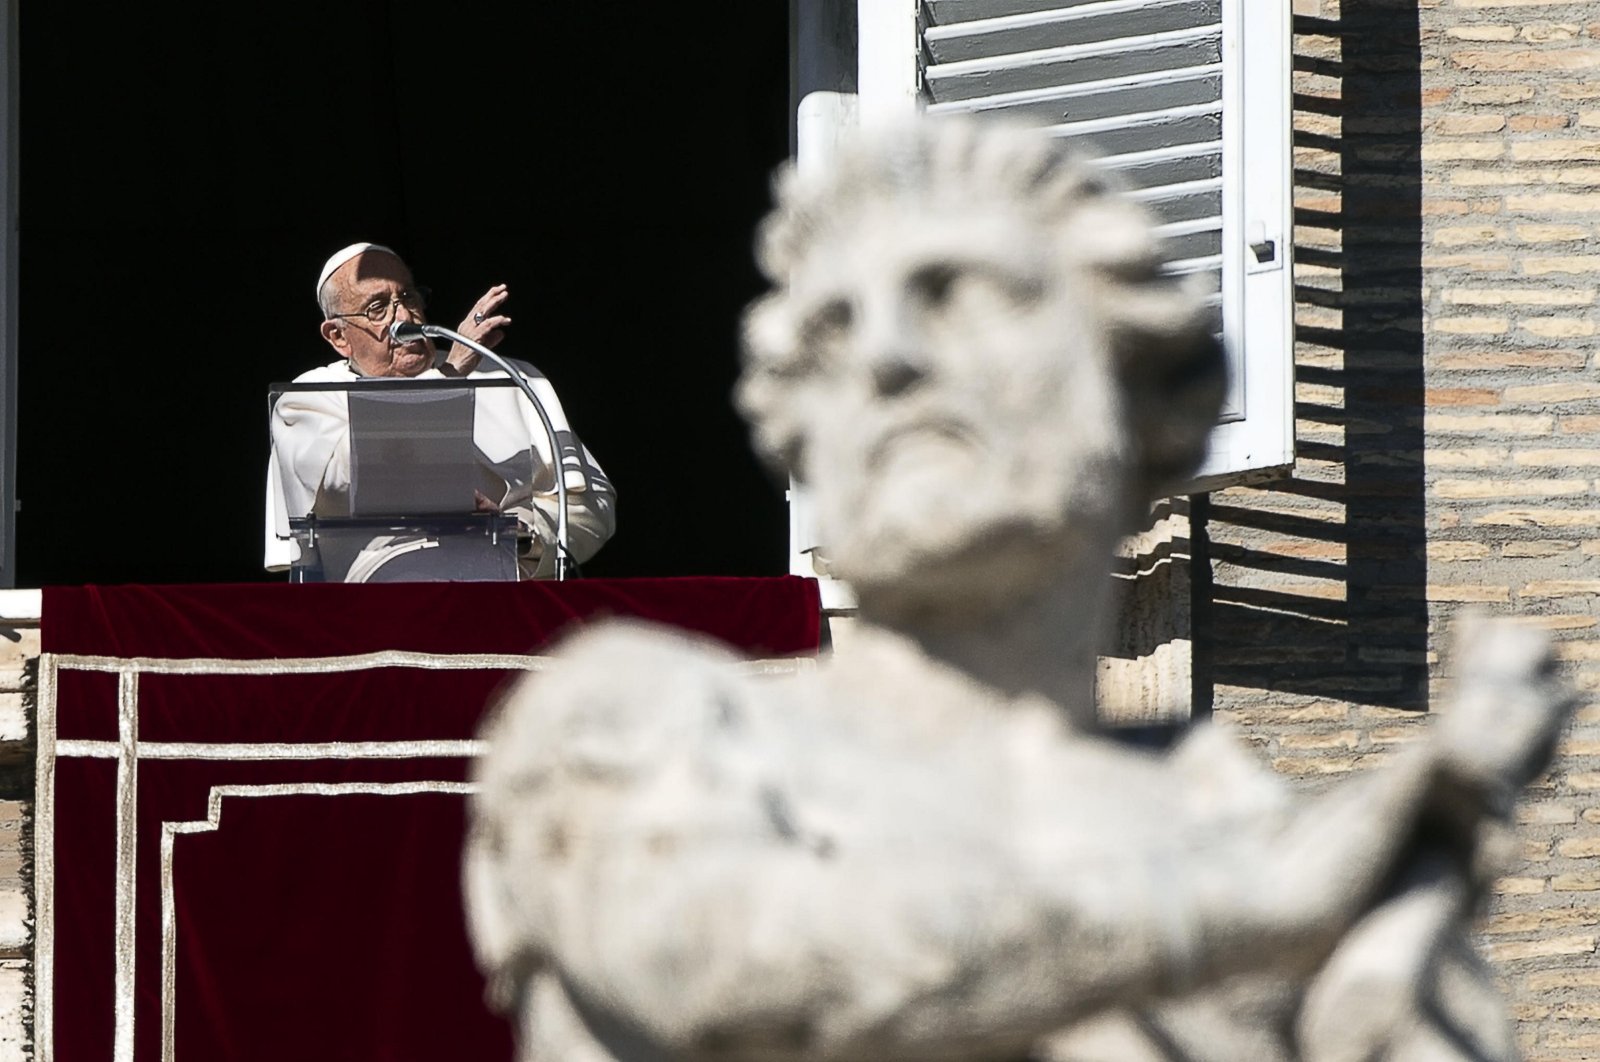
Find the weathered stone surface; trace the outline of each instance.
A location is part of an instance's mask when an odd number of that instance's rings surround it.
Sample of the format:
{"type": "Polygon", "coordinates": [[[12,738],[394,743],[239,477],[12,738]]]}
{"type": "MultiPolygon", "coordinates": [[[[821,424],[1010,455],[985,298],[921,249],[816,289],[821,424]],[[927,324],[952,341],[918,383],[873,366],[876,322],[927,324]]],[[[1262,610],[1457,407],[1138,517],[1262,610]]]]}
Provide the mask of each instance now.
{"type": "Polygon", "coordinates": [[[27,994],[26,964],[18,960],[0,960],[0,1062],[21,1062],[25,1059],[33,1057],[27,1037],[26,1023],[30,1009],[27,994]]]}

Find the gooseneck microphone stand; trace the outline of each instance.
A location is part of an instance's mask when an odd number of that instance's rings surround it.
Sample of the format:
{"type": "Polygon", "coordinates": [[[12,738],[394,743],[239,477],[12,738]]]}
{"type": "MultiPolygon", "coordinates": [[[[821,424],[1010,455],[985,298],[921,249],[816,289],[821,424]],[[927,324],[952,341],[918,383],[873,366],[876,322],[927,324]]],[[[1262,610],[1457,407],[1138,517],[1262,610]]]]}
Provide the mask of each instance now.
{"type": "Polygon", "coordinates": [[[402,344],[426,337],[446,339],[463,345],[490,361],[508,375],[531,402],[545,430],[549,443],[558,504],[556,536],[555,580],[564,581],[573,565],[568,542],[568,495],[565,479],[565,470],[557,433],[546,409],[526,378],[503,358],[481,344],[443,326],[395,320],[389,327],[390,338],[402,344]]]}

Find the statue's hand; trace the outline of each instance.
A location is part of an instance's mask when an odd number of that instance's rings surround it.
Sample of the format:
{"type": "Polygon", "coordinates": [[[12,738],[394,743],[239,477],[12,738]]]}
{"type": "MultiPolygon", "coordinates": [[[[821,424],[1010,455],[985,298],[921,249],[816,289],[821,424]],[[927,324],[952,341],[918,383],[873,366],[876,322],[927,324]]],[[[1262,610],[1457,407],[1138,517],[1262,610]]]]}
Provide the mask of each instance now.
{"type": "Polygon", "coordinates": [[[1512,623],[1475,617],[1463,621],[1456,643],[1457,689],[1436,725],[1435,740],[1443,771],[1494,805],[1507,800],[1548,766],[1563,724],[1575,702],[1572,693],[1559,674],[1551,643],[1542,632],[1512,623]]]}

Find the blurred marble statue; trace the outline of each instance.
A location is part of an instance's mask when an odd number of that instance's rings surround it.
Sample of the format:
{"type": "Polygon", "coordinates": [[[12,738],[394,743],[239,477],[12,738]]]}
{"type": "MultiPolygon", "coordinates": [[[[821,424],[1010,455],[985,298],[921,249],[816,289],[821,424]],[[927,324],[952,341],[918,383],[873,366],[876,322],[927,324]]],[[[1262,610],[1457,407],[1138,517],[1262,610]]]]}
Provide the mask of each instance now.
{"type": "Polygon", "coordinates": [[[1170,752],[1135,751],[1096,731],[1092,686],[1109,557],[1119,535],[1198,465],[1223,392],[1223,362],[1202,300],[1163,271],[1147,219],[1054,141],[1003,126],[930,122],[848,155],[829,174],[785,176],[759,248],[773,291],[749,309],[740,404],[766,457],[810,485],[834,571],[855,586],[862,617],[849,651],[784,681],[751,677],[722,649],[664,630],[617,622],[571,638],[549,670],[516,687],[488,727],[465,869],[472,934],[497,1002],[515,1017],[524,1062],[652,1060],[1226,1060],[1503,1059],[1515,1055],[1502,1007],[1467,940],[1475,904],[1504,861],[1511,799],[1546,763],[1569,703],[1541,638],[1519,627],[1481,625],[1459,656],[1459,688],[1428,736],[1387,766],[1313,799],[1291,794],[1220,732],[1201,726],[1170,752]]]}

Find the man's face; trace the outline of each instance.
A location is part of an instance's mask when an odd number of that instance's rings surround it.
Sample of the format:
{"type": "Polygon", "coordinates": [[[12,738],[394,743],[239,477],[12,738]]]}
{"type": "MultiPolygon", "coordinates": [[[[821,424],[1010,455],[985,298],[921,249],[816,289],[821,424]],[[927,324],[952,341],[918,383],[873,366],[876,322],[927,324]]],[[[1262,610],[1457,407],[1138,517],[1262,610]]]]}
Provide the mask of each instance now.
{"type": "Polygon", "coordinates": [[[388,328],[396,320],[419,322],[425,320],[420,310],[409,309],[401,300],[416,291],[409,269],[398,258],[381,252],[367,252],[342,265],[327,281],[334,294],[333,312],[344,316],[330,318],[323,323],[322,335],[362,375],[412,377],[433,366],[436,354],[431,341],[422,338],[404,346],[390,340],[388,328]],[[383,307],[382,319],[374,321],[362,314],[371,307],[383,307]]]}
{"type": "Polygon", "coordinates": [[[932,211],[910,201],[864,210],[850,229],[821,236],[791,277],[790,295],[803,349],[815,360],[791,396],[805,439],[803,477],[813,490],[821,541],[835,571],[863,591],[909,608],[935,607],[951,593],[964,598],[1026,592],[1045,571],[1059,572],[1062,545],[1115,524],[1121,502],[1118,471],[1125,463],[1118,388],[1099,332],[1080,295],[1084,280],[1064,276],[1059,255],[1037,221],[1003,205],[932,211]]]}

